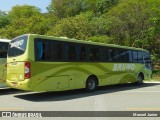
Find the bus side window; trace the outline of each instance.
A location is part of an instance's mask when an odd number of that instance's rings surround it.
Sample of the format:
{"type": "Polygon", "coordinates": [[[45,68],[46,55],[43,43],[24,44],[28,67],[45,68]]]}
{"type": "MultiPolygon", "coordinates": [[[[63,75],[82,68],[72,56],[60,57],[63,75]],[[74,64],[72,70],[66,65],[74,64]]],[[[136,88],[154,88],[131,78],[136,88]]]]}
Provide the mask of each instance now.
{"type": "Polygon", "coordinates": [[[38,60],[42,60],[43,50],[43,46],[42,41],[38,41],[37,44],[37,56],[38,60]]]}
{"type": "Polygon", "coordinates": [[[105,62],[106,57],[105,54],[106,50],[105,52],[105,47],[101,47],[103,48],[99,47],[99,58],[101,62],[105,62]]]}
{"type": "Polygon", "coordinates": [[[100,48],[96,47],[94,49],[94,55],[93,53],[94,61],[99,61],[100,59],[99,49],[100,48]]]}
{"type": "Polygon", "coordinates": [[[120,62],[120,49],[114,49],[113,60],[115,62],[120,62]]]}
{"type": "Polygon", "coordinates": [[[128,50],[128,55],[129,59],[128,57],[128,62],[133,62],[133,60],[132,51],[128,50]]]}
{"type": "Polygon", "coordinates": [[[130,63],[128,62],[132,62],[132,58],[131,51],[127,50],[125,50],[125,55],[124,53],[125,58],[125,62],[130,63]]]}
{"type": "Polygon", "coordinates": [[[51,60],[50,59],[50,50],[49,41],[43,41],[42,45],[43,43],[42,56],[42,60],[47,61],[51,60]]]}
{"type": "Polygon", "coordinates": [[[107,53],[108,57],[107,55],[107,61],[112,62],[113,60],[114,50],[112,49],[107,49],[107,53]]]}
{"type": "Polygon", "coordinates": [[[98,47],[95,46],[91,46],[90,49],[90,53],[89,60],[92,61],[99,61],[100,55],[99,56],[99,51],[98,47]]]}
{"type": "Polygon", "coordinates": [[[37,54],[36,54],[37,56],[37,60],[39,61],[43,60],[41,61],[49,61],[51,57],[50,54],[50,50],[49,41],[45,40],[46,41],[38,40],[36,42],[36,50],[37,54]]]}
{"type": "Polygon", "coordinates": [[[63,43],[61,42],[57,42],[55,45],[55,60],[58,61],[63,61],[64,52],[62,51],[64,50],[63,43]]]}
{"type": "Polygon", "coordinates": [[[86,61],[87,59],[87,50],[86,46],[80,46],[80,61],[86,61]]]}
{"type": "Polygon", "coordinates": [[[70,44],[69,46],[68,44],[68,61],[76,61],[76,55],[77,51],[76,53],[76,48],[74,44],[70,44]]]}
{"type": "Polygon", "coordinates": [[[133,62],[137,63],[138,61],[138,52],[136,51],[132,51],[133,61],[133,62]]]}
{"type": "Polygon", "coordinates": [[[142,51],[138,51],[138,61],[139,63],[143,63],[143,52],[142,51]]]}

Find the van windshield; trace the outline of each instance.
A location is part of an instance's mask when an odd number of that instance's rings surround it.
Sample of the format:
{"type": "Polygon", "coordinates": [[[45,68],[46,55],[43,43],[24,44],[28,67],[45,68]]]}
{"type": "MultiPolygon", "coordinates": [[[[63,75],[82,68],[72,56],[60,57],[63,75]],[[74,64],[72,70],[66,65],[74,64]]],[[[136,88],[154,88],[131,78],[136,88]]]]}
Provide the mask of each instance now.
{"type": "Polygon", "coordinates": [[[28,36],[25,35],[25,36],[18,37],[12,40],[9,44],[8,53],[8,57],[13,57],[18,56],[24,54],[24,53],[26,49],[27,42],[28,36]]]}

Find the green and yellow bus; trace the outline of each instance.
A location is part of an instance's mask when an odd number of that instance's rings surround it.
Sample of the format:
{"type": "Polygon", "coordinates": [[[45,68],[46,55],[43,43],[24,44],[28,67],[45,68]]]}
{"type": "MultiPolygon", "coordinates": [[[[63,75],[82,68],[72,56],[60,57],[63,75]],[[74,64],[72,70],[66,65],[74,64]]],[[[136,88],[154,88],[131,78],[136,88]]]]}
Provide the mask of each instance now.
{"type": "Polygon", "coordinates": [[[151,69],[151,63],[150,56],[149,52],[143,49],[131,47],[121,46],[110,44],[99,43],[87,41],[73,39],[69,39],[64,37],[58,37],[48,36],[33,34],[27,34],[15,38],[10,42],[9,46],[7,62],[7,84],[11,87],[18,89],[33,91],[58,91],[76,89],[85,88],[89,91],[94,91],[97,86],[103,86],[117,84],[129,83],[133,83],[142,84],[144,80],[151,79],[152,70],[151,69]]]}
{"type": "Polygon", "coordinates": [[[8,45],[10,41],[11,40],[5,39],[0,39],[0,88],[5,87],[6,87],[6,67],[7,57],[8,45]]]}

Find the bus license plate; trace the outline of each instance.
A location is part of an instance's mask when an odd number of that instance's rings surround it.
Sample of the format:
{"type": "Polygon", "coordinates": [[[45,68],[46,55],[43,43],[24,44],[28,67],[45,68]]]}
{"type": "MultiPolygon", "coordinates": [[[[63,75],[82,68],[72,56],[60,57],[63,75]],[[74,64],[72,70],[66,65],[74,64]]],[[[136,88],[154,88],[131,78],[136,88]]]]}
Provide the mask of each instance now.
{"type": "Polygon", "coordinates": [[[17,86],[17,83],[12,83],[12,86],[15,87],[17,86]]]}

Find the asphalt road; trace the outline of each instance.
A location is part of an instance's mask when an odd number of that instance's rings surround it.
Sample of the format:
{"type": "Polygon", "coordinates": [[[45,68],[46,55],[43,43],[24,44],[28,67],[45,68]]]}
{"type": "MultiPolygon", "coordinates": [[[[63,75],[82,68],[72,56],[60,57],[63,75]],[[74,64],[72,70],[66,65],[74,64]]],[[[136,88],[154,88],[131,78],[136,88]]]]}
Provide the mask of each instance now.
{"type": "MultiPolygon", "coordinates": [[[[91,93],[87,93],[84,89],[61,92],[38,93],[33,92],[29,92],[12,89],[10,88],[0,89],[0,111],[160,111],[160,83],[146,83],[141,86],[137,86],[132,84],[123,85],[119,85],[100,87],[96,91],[91,93]]],[[[118,120],[118,117],[114,119],[118,120]]],[[[92,119],[88,118],[89,120],[92,119]]]]}

